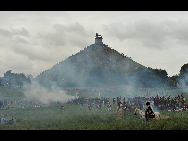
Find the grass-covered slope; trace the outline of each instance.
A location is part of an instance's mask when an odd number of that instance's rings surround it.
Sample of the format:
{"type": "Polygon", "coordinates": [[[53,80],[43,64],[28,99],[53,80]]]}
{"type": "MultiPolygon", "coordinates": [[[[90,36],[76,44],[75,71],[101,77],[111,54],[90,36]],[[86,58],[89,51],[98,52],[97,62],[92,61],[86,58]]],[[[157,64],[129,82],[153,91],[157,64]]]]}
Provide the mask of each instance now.
{"type": "Polygon", "coordinates": [[[79,50],[81,51],[56,64],[51,68],[42,72],[41,74],[36,77],[36,78],[42,85],[46,86],[50,86],[52,82],[56,82],[58,86],[65,87],[89,86],[108,85],[126,84],[126,78],[129,74],[130,72],[139,67],[141,67],[145,68],[144,66],[136,62],[135,62],[130,58],[109,47],[104,45],[100,45],[92,44],[92,45],[85,47],[84,50],[79,50]],[[108,83],[110,80],[111,82],[112,83],[108,83]],[[93,83],[89,83],[87,82],[92,82],[93,83]],[[109,78],[109,80],[106,79],[109,78]],[[102,81],[105,80],[107,81],[102,81]]]}

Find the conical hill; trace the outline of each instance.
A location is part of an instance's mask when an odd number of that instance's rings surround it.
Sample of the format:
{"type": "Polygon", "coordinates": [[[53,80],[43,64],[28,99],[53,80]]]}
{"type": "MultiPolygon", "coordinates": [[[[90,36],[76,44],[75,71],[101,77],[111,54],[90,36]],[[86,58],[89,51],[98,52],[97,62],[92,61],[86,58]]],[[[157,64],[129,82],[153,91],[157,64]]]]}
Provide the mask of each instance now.
{"type": "Polygon", "coordinates": [[[106,86],[126,84],[126,78],[132,70],[139,68],[137,67],[141,67],[145,68],[144,66],[134,61],[130,58],[124,55],[102,43],[102,39],[98,43],[95,37],[95,44],[86,47],[82,50],[74,55],[70,56],[66,59],[56,64],[51,68],[42,72],[42,73],[35,78],[44,86],[50,86],[54,81],[58,86],[63,87],[85,87],[106,86]]]}

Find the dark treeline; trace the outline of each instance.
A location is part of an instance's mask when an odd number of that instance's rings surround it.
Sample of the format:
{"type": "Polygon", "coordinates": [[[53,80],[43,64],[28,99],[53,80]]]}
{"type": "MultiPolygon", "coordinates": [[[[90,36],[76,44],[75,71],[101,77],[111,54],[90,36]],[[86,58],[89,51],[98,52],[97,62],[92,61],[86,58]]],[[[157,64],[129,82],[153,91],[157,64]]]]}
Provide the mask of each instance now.
{"type": "Polygon", "coordinates": [[[4,77],[1,77],[0,80],[1,86],[9,86],[18,87],[22,87],[24,83],[24,82],[31,83],[32,77],[33,79],[32,75],[27,75],[27,76],[23,73],[14,73],[10,72],[13,70],[8,70],[5,74],[4,72],[4,77]]]}
{"type": "Polygon", "coordinates": [[[153,87],[151,88],[157,87],[161,87],[167,85],[166,81],[168,77],[168,72],[167,74],[166,70],[159,69],[145,68],[138,68],[134,70],[129,74],[129,78],[130,82],[134,84],[138,87],[150,88],[153,87]]]}
{"type": "Polygon", "coordinates": [[[174,76],[174,78],[173,76],[171,81],[177,81],[180,85],[184,87],[188,85],[188,63],[186,64],[185,64],[181,67],[180,72],[179,74],[174,76]]]}
{"type": "Polygon", "coordinates": [[[132,71],[129,75],[132,82],[133,84],[133,82],[137,85],[135,86],[142,87],[152,88],[157,87],[180,87],[178,88],[187,87],[188,85],[188,63],[182,66],[179,73],[170,77],[167,72],[166,70],[161,69],[143,68],[139,68],[132,71]]]}

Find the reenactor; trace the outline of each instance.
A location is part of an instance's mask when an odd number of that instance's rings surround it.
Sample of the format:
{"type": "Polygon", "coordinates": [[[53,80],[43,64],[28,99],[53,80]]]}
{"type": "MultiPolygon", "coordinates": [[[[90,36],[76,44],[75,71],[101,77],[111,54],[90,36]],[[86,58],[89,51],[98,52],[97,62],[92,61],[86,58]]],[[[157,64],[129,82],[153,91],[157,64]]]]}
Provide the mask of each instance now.
{"type": "Polygon", "coordinates": [[[115,102],[115,98],[113,98],[113,106],[115,102]]]}
{"type": "Polygon", "coordinates": [[[181,99],[184,106],[185,103],[185,97],[183,96],[183,92],[181,95],[181,99]]]}
{"type": "Polygon", "coordinates": [[[116,111],[122,111],[122,106],[124,105],[120,102],[119,102],[116,108],[116,111]]]}
{"type": "Polygon", "coordinates": [[[146,103],[147,107],[145,111],[146,122],[147,121],[150,119],[148,118],[154,118],[154,111],[153,113],[152,109],[150,105],[150,102],[148,102],[146,103]]]}
{"type": "Polygon", "coordinates": [[[88,105],[89,110],[91,110],[92,107],[90,102],[88,105]]]}
{"type": "Polygon", "coordinates": [[[98,112],[101,108],[101,107],[100,103],[97,103],[97,110],[98,112]]]}
{"type": "Polygon", "coordinates": [[[61,111],[64,112],[65,111],[65,107],[63,106],[61,106],[61,111]]]}
{"type": "Polygon", "coordinates": [[[108,106],[108,111],[112,110],[111,109],[111,105],[109,101],[108,104],[107,108],[108,106]]]}
{"type": "Polygon", "coordinates": [[[120,98],[118,96],[117,98],[117,103],[121,102],[120,101],[120,98]]]}

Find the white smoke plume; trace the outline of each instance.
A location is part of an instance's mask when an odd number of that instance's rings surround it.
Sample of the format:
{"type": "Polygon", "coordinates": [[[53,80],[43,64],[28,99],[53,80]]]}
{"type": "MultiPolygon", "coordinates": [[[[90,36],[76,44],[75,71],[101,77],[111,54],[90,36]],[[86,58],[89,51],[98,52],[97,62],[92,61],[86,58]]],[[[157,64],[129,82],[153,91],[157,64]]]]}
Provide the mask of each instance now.
{"type": "Polygon", "coordinates": [[[51,100],[52,101],[58,102],[57,101],[64,103],[68,101],[69,100],[75,99],[75,97],[73,96],[67,95],[65,91],[56,86],[55,82],[49,90],[49,88],[41,87],[39,83],[36,81],[32,81],[32,83],[31,84],[25,83],[24,86],[25,88],[24,95],[26,99],[33,99],[38,100],[44,104],[49,104],[51,100]]]}

